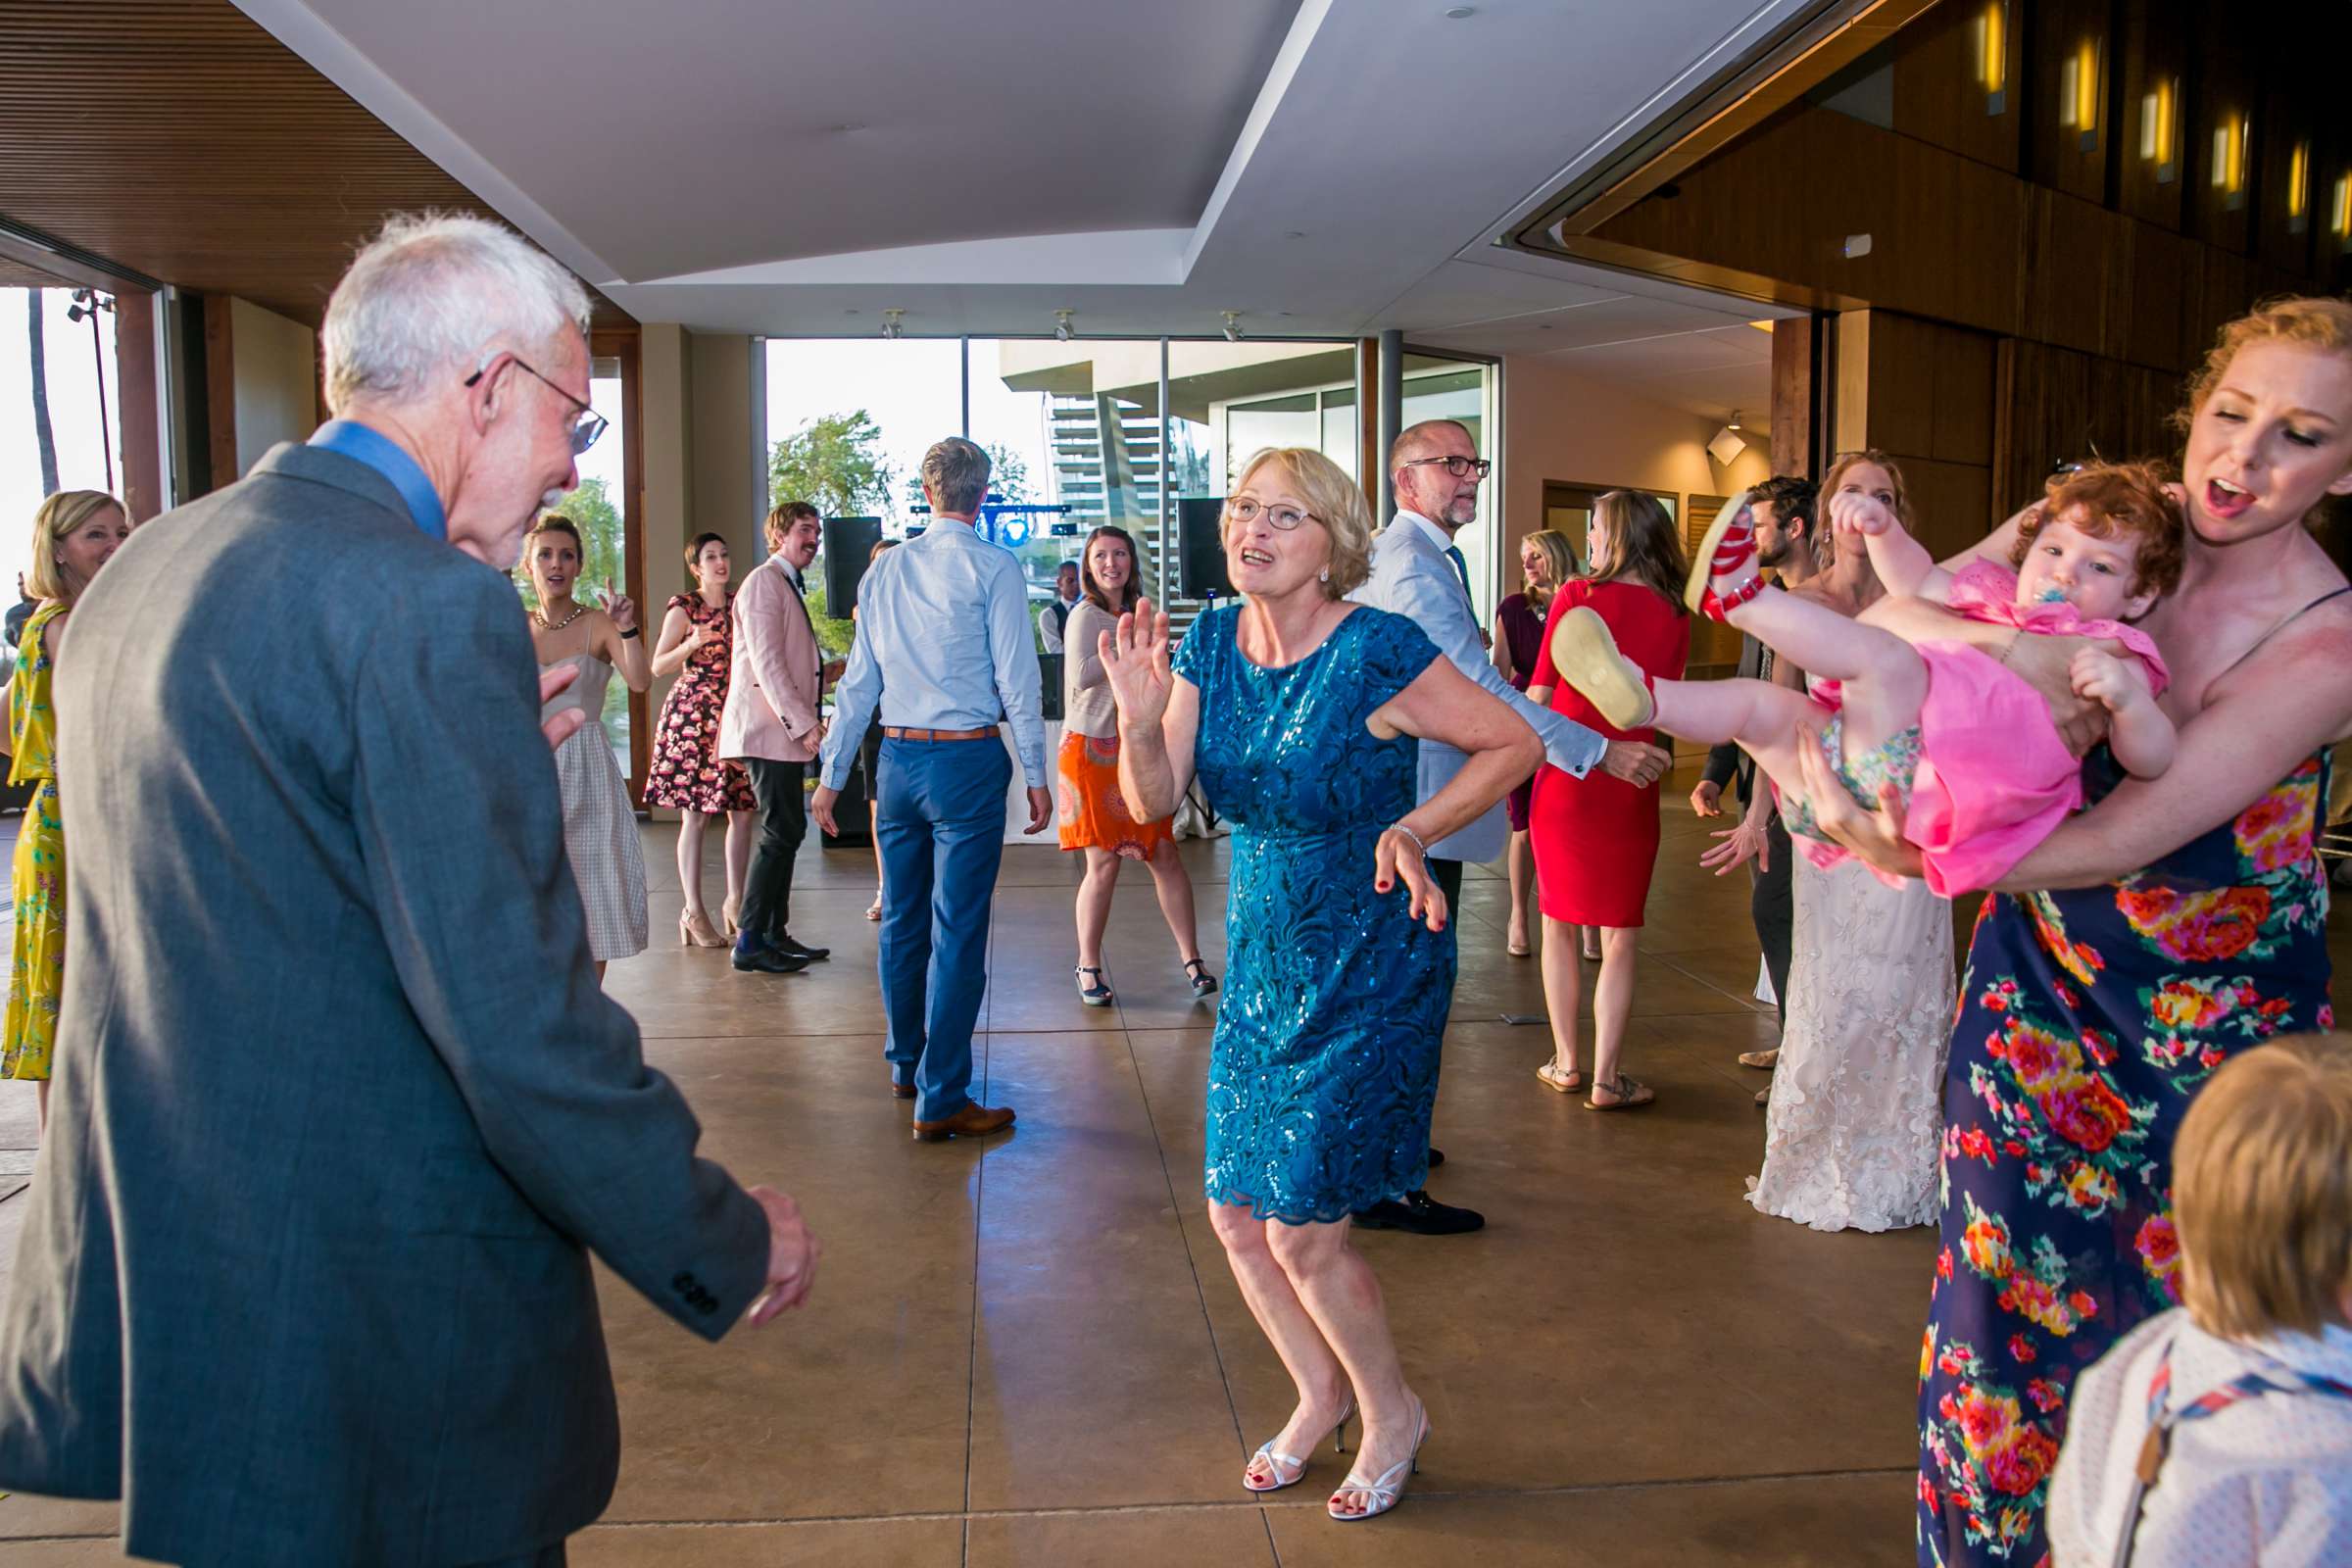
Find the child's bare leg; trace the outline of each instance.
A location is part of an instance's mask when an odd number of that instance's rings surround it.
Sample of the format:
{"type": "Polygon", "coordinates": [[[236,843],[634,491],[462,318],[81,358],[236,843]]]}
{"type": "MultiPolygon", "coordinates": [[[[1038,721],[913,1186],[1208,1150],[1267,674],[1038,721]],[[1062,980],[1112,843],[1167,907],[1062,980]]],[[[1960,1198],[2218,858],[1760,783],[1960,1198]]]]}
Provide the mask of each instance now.
{"type": "Polygon", "coordinates": [[[1927,694],[1927,666],[1914,648],[1889,631],[1862,623],[1808,599],[1770,587],[1728,612],[1729,623],[1759,640],[1812,677],[1839,680],[1842,686],[1845,750],[1849,757],[1875,748],[1917,721],[1927,694]]]}
{"type": "Polygon", "coordinates": [[[1737,678],[1705,681],[1657,680],[1652,688],[1656,727],[1680,738],[1709,744],[1737,741],[1786,792],[1799,788],[1796,743],[1799,731],[1817,734],[1829,718],[1825,710],[1799,693],[1761,679],[1737,678]]]}

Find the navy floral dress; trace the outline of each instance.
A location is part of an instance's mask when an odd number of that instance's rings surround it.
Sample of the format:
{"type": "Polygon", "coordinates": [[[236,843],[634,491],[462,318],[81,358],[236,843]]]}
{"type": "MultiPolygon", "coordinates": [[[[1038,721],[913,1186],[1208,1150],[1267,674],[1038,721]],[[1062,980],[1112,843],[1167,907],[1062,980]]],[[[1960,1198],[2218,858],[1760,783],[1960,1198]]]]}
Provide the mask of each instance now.
{"type": "Polygon", "coordinates": [[[1409,618],[1369,608],[1354,609],[1304,660],[1277,669],[1255,665],[1238,648],[1239,605],[1201,614],[1184,640],[1173,668],[1200,692],[1196,766],[1212,808],[1235,825],[1228,906],[1228,974],[1214,1038],[1207,1090],[1205,1195],[1286,1223],[1336,1222],[1383,1199],[1424,1186],[1442,1032],[1456,976],[1453,928],[1434,933],[1410,915],[1402,883],[1385,896],[1373,890],[1374,849],[1381,832],[1416,807],[1416,741],[1374,738],[1365,720],[1443,656],[1409,618]]]}
{"type": "MultiPolygon", "coordinates": [[[[2171,1147],[2190,1099],[2223,1060],[2273,1036],[2331,1028],[2326,878],[2314,846],[2328,788],[2325,755],[2311,759],[2239,815],[2125,881],[2092,889],[1987,899],[1972,940],[1946,1079],[1941,1167],[1941,1246],[1922,1353],[1918,1562],[2041,1568],[2050,1561],[2042,1518],[2075,1379],[2133,1326],[2178,1302],[2178,1250],[2170,1208],[2171,1147]]],[[[2121,776],[2104,750],[2094,753],[2084,783],[2096,798],[2121,776]]]]}

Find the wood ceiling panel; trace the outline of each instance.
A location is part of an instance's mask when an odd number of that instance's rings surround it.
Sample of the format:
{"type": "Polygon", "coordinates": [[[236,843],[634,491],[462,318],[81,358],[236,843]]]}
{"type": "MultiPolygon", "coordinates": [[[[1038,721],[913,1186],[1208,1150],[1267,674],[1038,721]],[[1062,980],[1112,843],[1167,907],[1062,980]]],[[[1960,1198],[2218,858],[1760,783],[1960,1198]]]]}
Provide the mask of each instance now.
{"type": "MultiPolygon", "coordinates": [[[[357,244],[390,213],[428,208],[493,215],[484,203],[226,0],[0,0],[0,215],[155,278],[203,292],[235,294],[314,326],[357,244]]],[[[597,295],[598,325],[629,325],[629,316],[597,295]]]]}

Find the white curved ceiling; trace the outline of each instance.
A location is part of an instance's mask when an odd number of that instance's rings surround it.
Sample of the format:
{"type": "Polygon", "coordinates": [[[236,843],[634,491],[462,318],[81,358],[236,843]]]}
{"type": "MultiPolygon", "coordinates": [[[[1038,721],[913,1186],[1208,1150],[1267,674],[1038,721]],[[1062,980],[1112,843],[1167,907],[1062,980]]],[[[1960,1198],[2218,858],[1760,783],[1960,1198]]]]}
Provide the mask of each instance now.
{"type": "Polygon", "coordinates": [[[1725,328],[1772,310],[1494,248],[1492,240],[1577,168],[1604,154],[1681,89],[1805,4],[1799,0],[676,0],[663,6],[610,0],[238,0],[247,13],[638,318],[773,335],[859,334],[902,308],[907,333],[1040,333],[1068,308],[1085,335],[1213,334],[1233,309],[1255,335],[1357,335],[1396,325],[1431,343],[1548,354],[1572,320],[1575,351],[1725,328]]]}

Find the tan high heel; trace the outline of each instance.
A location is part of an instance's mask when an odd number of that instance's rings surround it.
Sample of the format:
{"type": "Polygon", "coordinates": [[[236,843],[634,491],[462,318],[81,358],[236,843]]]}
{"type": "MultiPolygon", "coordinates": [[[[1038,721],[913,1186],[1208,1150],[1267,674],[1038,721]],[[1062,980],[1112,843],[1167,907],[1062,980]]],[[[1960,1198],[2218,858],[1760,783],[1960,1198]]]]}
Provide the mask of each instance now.
{"type": "Polygon", "coordinates": [[[730,895],[722,902],[722,919],[725,939],[730,940],[738,934],[740,929],[738,917],[740,909],[740,897],[730,895]]]}
{"type": "Polygon", "coordinates": [[[698,916],[691,911],[682,910],[679,921],[679,934],[681,947],[718,948],[726,946],[726,941],[711,928],[706,917],[698,916]]]}

